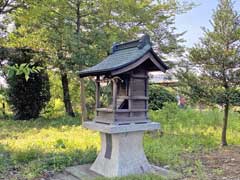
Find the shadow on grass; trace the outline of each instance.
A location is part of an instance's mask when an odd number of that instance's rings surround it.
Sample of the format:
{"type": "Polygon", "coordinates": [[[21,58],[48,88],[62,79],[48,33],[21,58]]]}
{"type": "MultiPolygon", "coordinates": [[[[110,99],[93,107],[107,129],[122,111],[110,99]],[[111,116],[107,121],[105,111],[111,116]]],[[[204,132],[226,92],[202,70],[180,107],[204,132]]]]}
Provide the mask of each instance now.
{"type": "Polygon", "coordinates": [[[12,164],[10,158],[11,160],[10,155],[10,154],[7,150],[6,146],[1,144],[0,145],[0,178],[1,176],[1,175],[5,169],[6,169],[12,164]]]}
{"type": "Polygon", "coordinates": [[[92,163],[95,159],[97,155],[97,151],[96,147],[89,147],[83,150],[81,149],[77,149],[69,150],[65,152],[43,152],[39,149],[33,147],[23,151],[13,150],[12,151],[6,146],[0,145],[0,173],[2,174],[6,173],[9,169],[9,167],[13,167],[18,170],[21,175],[25,178],[29,178],[30,179],[38,176],[47,171],[51,171],[53,172],[60,171],[69,166],[92,163]]]}
{"type": "Polygon", "coordinates": [[[75,126],[81,126],[80,117],[74,117],[74,118],[67,116],[65,116],[60,118],[55,118],[47,119],[42,117],[37,119],[29,120],[22,120],[4,119],[6,120],[0,119],[0,128],[1,130],[0,135],[0,139],[1,139],[7,136],[10,136],[15,133],[20,133],[25,132],[34,128],[34,129],[41,130],[39,129],[56,128],[60,128],[63,126],[70,126],[68,127],[75,126]]]}

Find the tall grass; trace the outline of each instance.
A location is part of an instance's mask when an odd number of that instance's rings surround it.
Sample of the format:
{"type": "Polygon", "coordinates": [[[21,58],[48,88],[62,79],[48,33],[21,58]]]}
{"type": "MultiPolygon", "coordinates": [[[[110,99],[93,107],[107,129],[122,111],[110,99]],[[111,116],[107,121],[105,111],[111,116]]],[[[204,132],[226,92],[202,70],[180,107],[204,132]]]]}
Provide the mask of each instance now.
{"type": "MultiPolygon", "coordinates": [[[[214,109],[201,111],[189,108],[185,109],[180,109],[174,104],[166,104],[162,110],[150,112],[150,117],[153,121],[160,122],[162,126],[162,132],[158,133],[158,138],[152,138],[152,136],[148,135],[145,136],[145,147],[146,153],[151,162],[155,163],[160,165],[169,164],[173,166],[177,166],[181,163],[183,163],[181,159],[181,153],[195,152],[202,150],[207,150],[218,147],[220,144],[223,113],[218,109],[214,109]],[[160,136],[163,134],[162,138],[160,136]]],[[[229,144],[240,144],[240,113],[231,112],[229,118],[229,124],[228,131],[227,135],[229,144]]]]}

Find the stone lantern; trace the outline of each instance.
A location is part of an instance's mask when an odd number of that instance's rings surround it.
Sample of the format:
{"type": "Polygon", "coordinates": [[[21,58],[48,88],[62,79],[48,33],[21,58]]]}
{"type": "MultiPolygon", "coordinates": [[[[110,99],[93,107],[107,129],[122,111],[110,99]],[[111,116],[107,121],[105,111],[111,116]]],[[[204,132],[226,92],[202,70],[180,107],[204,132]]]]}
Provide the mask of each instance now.
{"type": "Polygon", "coordinates": [[[160,128],[160,124],[155,122],[151,122],[148,116],[148,72],[157,71],[165,72],[168,68],[166,64],[160,59],[154,51],[151,45],[150,39],[148,35],[144,35],[141,39],[119,44],[114,44],[112,48],[111,53],[108,57],[98,64],[79,73],[80,78],[88,76],[96,76],[96,118],[92,121],[85,121],[83,124],[84,127],[95,131],[99,131],[101,135],[101,150],[97,158],[90,168],[90,170],[106,177],[124,176],[134,174],[148,173],[153,171],[153,167],[149,163],[145,155],[142,142],[144,132],[156,130],[160,128]],[[112,103],[106,108],[101,108],[100,104],[100,84],[103,79],[107,79],[111,81],[112,93],[112,103]]]}

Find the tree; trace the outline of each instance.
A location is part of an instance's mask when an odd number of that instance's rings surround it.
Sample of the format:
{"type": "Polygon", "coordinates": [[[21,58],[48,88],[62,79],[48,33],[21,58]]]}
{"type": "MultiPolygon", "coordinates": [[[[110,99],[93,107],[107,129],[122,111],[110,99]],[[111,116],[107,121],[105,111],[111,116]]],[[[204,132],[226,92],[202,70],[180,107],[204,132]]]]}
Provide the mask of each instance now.
{"type": "Polygon", "coordinates": [[[66,43],[71,33],[70,29],[67,25],[68,23],[65,17],[66,7],[65,1],[58,1],[58,2],[46,0],[39,2],[29,0],[25,2],[28,4],[28,9],[24,8],[14,14],[14,20],[17,26],[17,31],[11,34],[16,38],[11,38],[10,42],[11,40],[16,45],[18,44],[12,39],[16,39],[20,44],[20,46],[24,46],[30,47],[36,49],[43,49],[48,55],[52,59],[48,63],[49,67],[57,68],[61,76],[62,87],[63,93],[63,101],[65,105],[65,109],[67,114],[71,116],[75,116],[72,106],[71,101],[69,90],[68,71],[69,61],[70,57],[67,57],[70,53],[67,52],[66,47],[66,43]],[[36,44],[31,42],[31,39],[37,39],[37,41],[40,46],[36,44]],[[65,12],[61,14],[58,11],[65,12]],[[32,34],[34,38],[30,36],[32,34]]]}
{"type": "Polygon", "coordinates": [[[24,1],[22,0],[0,0],[0,44],[2,44],[2,42],[1,42],[4,37],[6,37],[7,32],[7,28],[10,23],[11,25],[11,19],[9,15],[10,14],[17,10],[17,9],[21,7],[25,7],[24,1]]]}
{"type": "MultiPolygon", "coordinates": [[[[92,45],[95,41],[93,36],[92,35],[98,32],[93,31],[96,30],[94,26],[93,17],[96,11],[95,1],[72,0],[73,1],[68,1],[68,6],[69,8],[74,10],[72,15],[71,16],[72,21],[75,22],[75,32],[72,34],[74,38],[70,47],[72,47],[70,50],[73,54],[71,59],[77,66],[71,68],[78,71],[83,69],[86,64],[88,64],[89,60],[93,61],[98,57],[96,52],[94,54],[94,48],[90,48],[95,46],[93,45],[92,45]],[[88,31],[87,33],[85,32],[88,31]],[[85,53],[88,52],[87,54],[85,53]]],[[[85,89],[84,81],[81,77],[80,80],[80,94],[81,110],[82,114],[81,118],[82,122],[86,120],[87,118],[87,110],[86,106],[85,89]]],[[[96,51],[96,47],[95,50],[96,51]]]]}
{"type": "Polygon", "coordinates": [[[112,1],[100,0],[101,5],[99,9],[99,26],[103,32],[104,41],[106,42],[104,48],[108,44],[112,44],[113,42],[117,42],[128,41],[132,39],[136,39],[139,35],[145,33],[150,35],[152,40],[156,46],[155,47],[161,55],[171,53],[179,53],[183,50],[180,44],[184,41],[181,39],[182,33],[179,34],[175,32],[176,28],[174,26],[175,22],[175,15],[179,13],[179,14],[192,8],[195,5],[186,1],[182,4],[178,0],[168,1],[155,1],[154,3],[151,1],[136,1],[132,0],[124,1],[112,1]]]}
{"type": "Polygon", "coordinates": [[[42,63],[39,59],[36,52],[28,48],[8,49],[5,48],[3,52],[2,50],[1,57],[5,57],[8,61],[9,66],[8,69],[9,72],[7,77],[7,81],[9,85],[8,90],[7,88],[8,99],[12,109],[15,114],[15,119],[22,120],[27,120],[38,117],[41,111],[46,105],[50,98],[49,84],[48,75],[44,71],[42,67],[42,63]]]}
{"type": "MultiPolygon", "coordinates": [[[[93,5],[94,1],[76,0],[69,1],[65,0],[59,1],[52,1],[46,0],[39,2],[29,0],[28,2],[29,8],[15,13],[15,23],[21,25],[17,28],[18,34],[21,34],[19,40],[22,36],[23,29],[31,32],[28,33],[35,34],[37,40],[42,43],[42,48],[52,57],[52,61],[48,62],[51,67],[58,68],[61,75],[63,94],[63,100],[65,105],[66,113],[71,116],[74,116],[69,90],[68,73],[74,73],[84,68],[90,61],[94,62],[98,57],[97,49],[95,36],[93,36],[93,32],[96,34],[92,21],[94,13],[93,5]],[[38,37],[46,37],[43,40],[38,37]]],[[[83,87],[84,81],[80,79],[81,89],[81,102],[83,118],[85,119],[85,114],[84,89],[83,87]]],[[[26,40],[25,38],[19,41],[28,43],[28,47],[32,45],[31,39],[26,40]]]]}
{"type": "MultiPolygon", "coordinates": [[[[76,72],[97,63],[97,62],[108,54],[110,47],[113,42],[128,41],[135,38],[140,34],[145,33],[149,33],[160,48],[166,53],[174,52],[179,49],[178,42],[179,35],[175,34],[173,25],[174,21],[174,17],[177,12],[188,9],[192,5],[183,5],[178,3],[177,0],[151,3],[153,1],[123,1],[95,0],[91,1],[83,0],[73,0],[69,1],[65,0],[58,1],[44,0],[40,2],[31,0],[26,0],[27,5],[27,9],[21,9],[15,13],[14,20],[18,26],[16,34],[23,40],[22,35],[25,30],[28,37],[31,34],[35,34],[36,38],[30,38],[29,44],[32,44],[31,39],[37,39],[42,43],[44,50],[49,52],[53,58],[49,65],[55,68],[58,68],[62,76],[63,91],[66,110],[69,115],[73,114],[72,108],[66,108],[71,106],[70,96],[68,92],[68,73],[76,72]],[[45,40],[38,39],[42,36],[45,40]],[[164,44],[167,48],[162,48],[164,44]]],[[[82,118],[85,119],[85,114],[84,86],[84,82],[81,78],[81,94],[82,118]]]]}
{"type": "Polygon", "coordinates": [[[198,68],[199,74],[187,73],[182,74],[182,80],[186,82],[190,85],[190,92],[196,96],[198,95],[207,102],[214,103],[221,103],[224,108],[224,112],[222,132],[222,137],[221,139],[223,147],[227,145],[227,140],[226,135],[227,129],[229,108],[231,104],[235,104],[233,96],[238,97],[238,92],[240,80],[239,81],[240,69],[240,21],[238,12],[234,11],[232,0],[219,0],[219,4],[213,15],[213,19],[211,22],[213,29],[212,31],[208,29],[204,29],[204,35],[199,44],[196,44],[190,51],[189,59],[194,66],[198,68]]]}
{"type": "Polygon", "coordinates": [[[0,3],[0,15],[2,15],[7,14],[12,12],[18,8],[20,7],[24,7],[24,1],[22,0],[1,0],[0,3]]]}

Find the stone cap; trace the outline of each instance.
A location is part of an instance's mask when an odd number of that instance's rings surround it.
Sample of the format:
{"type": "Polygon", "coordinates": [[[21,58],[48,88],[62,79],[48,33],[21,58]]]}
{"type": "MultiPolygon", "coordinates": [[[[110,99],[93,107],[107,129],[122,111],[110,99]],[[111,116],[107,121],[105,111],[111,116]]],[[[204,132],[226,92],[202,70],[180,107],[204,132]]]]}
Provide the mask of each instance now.
{"type": "Polygon", "coordinates": [[[91,121],[87,121],[83,123],[83,127],[84,127],[91,130],[98,131],[105,133],[112,134],[123,133],[128,132],[145,131],[151,131],[155,130],[160,129],[160,123],[153,122],[141,123],[134,123],[118,125],[112,125],[114,124],[108,125],[100,123],[98,123],[91,121]]]}

